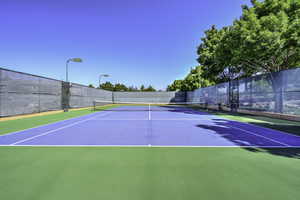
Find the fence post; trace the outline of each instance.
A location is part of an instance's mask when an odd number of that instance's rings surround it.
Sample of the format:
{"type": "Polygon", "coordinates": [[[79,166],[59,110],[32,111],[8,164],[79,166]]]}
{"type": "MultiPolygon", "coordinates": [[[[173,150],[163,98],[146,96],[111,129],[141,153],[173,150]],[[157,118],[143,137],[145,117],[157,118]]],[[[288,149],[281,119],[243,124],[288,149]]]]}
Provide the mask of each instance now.
{"type": "Polygon", "coordinates": [[[67,82],[62,81],[62,110],[63,108],[64,112],[68,112],[70,106],[69,101],[70,103],[70,84],[71,83],[67,82]]]}
{"type": "Polygon", "coordinates": [[[239,80],[230,80],[229,83],[229,100],[230,108],[231,112],[237,112],[239,105],[239,80]]]}
{"type": "Polygon", "coordinates": [[[249,103],[252,110],[253,106],[253,77],[248,78],[250,79],[249,90],[250,90],[249,93],[250,91],[249,103]]]}
{"type": "Polygon", "coordinates": [[[272,78],[272,87],[274,92],[275,110],[276,113],[283,113],[283,89],[284,85],[283,76],[283,72],[281,71],[282,72],[277,72],[270,76],[274,76],[270,78],[272,78]]]}

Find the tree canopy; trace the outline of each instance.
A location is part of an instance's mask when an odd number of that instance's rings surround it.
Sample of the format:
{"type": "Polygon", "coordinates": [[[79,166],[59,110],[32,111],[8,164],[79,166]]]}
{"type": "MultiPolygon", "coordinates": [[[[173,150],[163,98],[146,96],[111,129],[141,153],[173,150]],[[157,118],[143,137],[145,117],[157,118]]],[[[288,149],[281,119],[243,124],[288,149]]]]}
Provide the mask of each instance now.
{"type": "Polygon", "coordinates": [[[300,63],[300,0],[264,0],[266,1],[251,0],[252,7],[242,6],[242,16],[230,26],[219,29],[213,26],[205,32],[205,37],[201,38],[201,43],[198,48],[198,61],[203,67],[203,78],[218,83],[238,78],[247,77],[259,74],[267,74],[269,78],[268,81],[274,92],[275,104],[275,108],[276,112],[281,112],[283,107],[282,84],[282,80],[277,78],[278,73],[273,73],[283,70],[299,67],[300,63]]]}
{"type": "Polygon", "coordinates": [[[196,89],[200,87],[204,87],[208,86],[212,84],[213,83],[207,80],[208,79],[203,78],[203,71],[202,66],[198,66],[196,67],[191,69],[188,75],[182,80],[175,80],[172,84],[167,87],[167,91],[179,91],[177,90],[184,91],[191,91],[196,89]]]}
{"type": "Polygon", "coordinates": [[[111,82],[107,81],[108,82],[103,83],[99,86],[100,88],[105,90],[114,91],[114,87],[115,87],[111,82]]]}
{"type": "Polygon", "coordinates": [[[148,87],[143,90],[143,91],[152,92],[156,91],[156,90],[153,86],[149,85],[148,87]]]}
{"type": "Polygon", "coordinates": [[[146,87],[143,85],[142,84],[139,90],[138,87],[134,86],[130,86],[128,87],[125,85],[120,83],[112,84],[112,83],[108,81],[106,82],[101,84],[100,87],[102,89],[112,91],[130,91],[134,92],[143,91],[156,91],[156,90],[153,86],[149,85],[150,86],[146,87]]]}
{"type": "Polygon", "coordinates": [[[252,7],[242,6],[243,12],[241,17],[233,22],[233,25],[219,29],[213,26],[205,32],[205,37],[201,38],[201,43],[198,48],[197,52],[199,56],[197,60],[203,67],[203,78],[216,82],[221,82],[228,81],[234,78],[249,76],[257,74],[275,72],[286,69],[294,68],[299,66],[300,62],[300,0],[268,0],[262,1],[252,0],[252,7]]]}
{"type": "Polygon", "coordinates": [[[174,80],[172,84],[168,85],[167,90],[168,91],[176,91],[181,90],[183,80],[174,80]]]}
{"type": "MultiPolygon", "coordinates": [[[[209,29],[205,31],[204,37],[201,38],[201,42],[197,49],[197,60],[200,65],[192,69],[186,77],[182,80],[175,80],[172,84],[167,87],[167,91],[188,91],[218,83],[225,82],[238,78],[248,77],[259,74],[268,74],[291,68],[300,67],[300,0],[263,0],[265,1],[251,0],[252,6],[242,6],[242,16],[234,21],[230,26],[223,27],[219,29],[214,25],[209,29]]],[[[273,90],[278,90],[277,83],[274,82],[273,75],[270,74],[273,90]]]]}

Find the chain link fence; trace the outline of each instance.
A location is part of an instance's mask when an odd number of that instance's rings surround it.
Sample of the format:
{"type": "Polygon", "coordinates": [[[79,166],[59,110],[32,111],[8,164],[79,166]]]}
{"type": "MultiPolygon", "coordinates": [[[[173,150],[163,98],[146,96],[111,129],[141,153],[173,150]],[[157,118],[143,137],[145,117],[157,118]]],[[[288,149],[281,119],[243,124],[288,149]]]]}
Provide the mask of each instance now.
{"type": "Polygon", "coordinates": [[[212,106],[220,109],[225,108],[235,111],[239,109],[248,110],[259,112],[266,112],[295,115],[300,116],[300,68],[283,71],[271,74],[261,75],[219,84],[189,92],[112,92],[88,87],[83,85],[72,83],[72,84],[53,79],[0,68],[0,117],[10,116],[71,108],[89,107],[93,105],[93,100],[118,103],[119,102],[148,102],[152,103],[185,102],[194,102],[206,107],[212,106]]]}
{"type": "Polygon", "coordinates": [[[187,102],[198,102],[203,106],[212,106],[221,109],[222,107],[230,109],[232,111],[236,111],[240,109],[262,112],[266,112],[295,115],[300,115],[300,68],[296,68],[275,73],[256,76],[219,84],[212,86],[195,90],[196,91],[187,92],[187,102]]]}
{"type": "Polygon", "coordinates": [[[10,116],[22,114],[26,114],[46,111],[57,110],[61,109],[61,94],[62,82],[57,80],[31,75],[25,73],[17,72],[0,68],[0,116],[10,116]]]}
{"type": "Polygon", "coordinates": [[[47,111],[59,110],[71,108],[92,107],[95,100],[99,101],[115,103],[122,102],[156,102],[160,103],[177,102],[185,102],[186,98],[185,92],[113,92],[100,89],[91,88],[80,84],[66,82],[39,76],[34,75],[1,68],[0,69],[0,117],[10,116],[35,113],[47,111]]]}
{"type": "Polygon", "coordinates": [[[100,89],[91,88],[83,85],[72,83],[70,87],[70,91],[69,106],[72,108],[88,107],[93,105],[93,103],[95,100],[100,101],[112,102],[112,92],[100,89]]]}

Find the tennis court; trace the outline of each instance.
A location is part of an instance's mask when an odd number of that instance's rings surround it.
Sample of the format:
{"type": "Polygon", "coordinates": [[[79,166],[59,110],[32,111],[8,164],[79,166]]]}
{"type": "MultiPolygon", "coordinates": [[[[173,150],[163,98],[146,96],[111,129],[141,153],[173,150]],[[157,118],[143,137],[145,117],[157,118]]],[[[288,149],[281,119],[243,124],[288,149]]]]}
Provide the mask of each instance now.
{"type": "Polygon", "coordinates": [[[279,131],[239,122],[225,119],[217,116],[188,107],[183,106],[165,105],[158,105],[150,104],[132,105],[117,105],[111,108],[83,116],[57,122],[25,130],[7,134],[0,136],[0,145],[3,146],[131,146],[188,147],[300,147],[300,137],[279,131]]]}

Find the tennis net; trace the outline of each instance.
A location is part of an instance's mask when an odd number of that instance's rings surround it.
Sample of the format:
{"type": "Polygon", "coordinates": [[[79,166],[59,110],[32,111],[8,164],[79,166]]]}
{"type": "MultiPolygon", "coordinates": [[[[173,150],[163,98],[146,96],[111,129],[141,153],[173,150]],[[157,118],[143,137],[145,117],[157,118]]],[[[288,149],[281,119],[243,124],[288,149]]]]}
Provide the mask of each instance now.
{"type": "Polygon", "coordinates": [[[122,102],[100,101],[95,100],[93,103],[93,107],[95,111],[105,110],[114,111],[184,111],[188,111],[200,105],[200,103],[190,102],[161,102],[163,103],[157,102],[122,102]]]}

